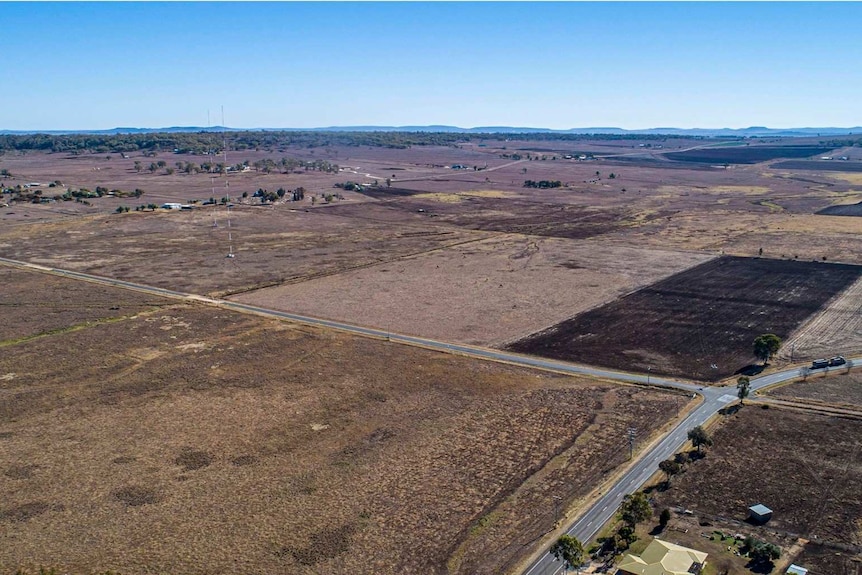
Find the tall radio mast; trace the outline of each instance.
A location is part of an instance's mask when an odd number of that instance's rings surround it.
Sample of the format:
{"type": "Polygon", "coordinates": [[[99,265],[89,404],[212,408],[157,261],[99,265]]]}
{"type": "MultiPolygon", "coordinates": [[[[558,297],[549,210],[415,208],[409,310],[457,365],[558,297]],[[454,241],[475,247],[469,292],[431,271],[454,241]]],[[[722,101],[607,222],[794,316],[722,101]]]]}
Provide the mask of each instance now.
{"type": "Polygon", "coordinates": [[[221,110],[222,118],[223,152],[224,170],[225,182],[227,213],[228,215],[227,220],[229,247],[229,252],[226,257],[231,258],[235,257],[232,247],[232,237],[230,213],[230,202],[229,183],[227,175],[227,170],[228,166],[227,159],[227,154],[226,131],[224,117],[224,108],[222,104],[221,110]]]}

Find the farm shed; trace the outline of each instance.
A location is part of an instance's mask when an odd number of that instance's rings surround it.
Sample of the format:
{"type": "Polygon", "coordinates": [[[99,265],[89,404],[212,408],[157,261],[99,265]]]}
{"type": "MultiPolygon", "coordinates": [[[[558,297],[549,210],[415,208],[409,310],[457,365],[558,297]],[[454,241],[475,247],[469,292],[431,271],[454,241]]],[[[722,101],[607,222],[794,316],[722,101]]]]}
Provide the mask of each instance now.
{"type": "Polygon", "coordinates": [[[707,553],[702,552],[657,539],[654,539],[639,556],[626,554],[618,566],[619,572],[628,575],[684,575],[699,574],[706,562],[707,553]]]}
{"type": "Polygon", "coordinates": [[[808,569],[802,567],[794,564],[792,564],[787,568],[786,574],[793,575],[808,575],[808,569]]]}
{"type": "Polygon", "coordinates": [[[772,514],[772,510],[764,505],[762,504],[757,504],[749,507],[749,517],[754,521],[760,523],[766,523],[771,518],[772,514]]]}

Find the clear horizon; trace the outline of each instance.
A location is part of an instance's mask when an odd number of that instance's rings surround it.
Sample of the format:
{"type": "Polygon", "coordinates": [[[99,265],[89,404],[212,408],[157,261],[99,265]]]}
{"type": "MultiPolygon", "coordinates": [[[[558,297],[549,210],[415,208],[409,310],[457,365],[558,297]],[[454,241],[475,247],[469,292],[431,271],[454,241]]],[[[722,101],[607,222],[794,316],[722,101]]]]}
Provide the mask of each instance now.
{"type": "Polygon", "coordinates": [[[35,3],[0,3],[0,16],[6,35],[0,130],[93,130],[123,127],[219,126],[224,105],[226,126],[244,128],[313,128],[333,126],[519,126],[556,129],[596,127],[647,128],[854,127],[861,125],[862,80],[851,72],[862,56],[862,44],[851,41],[862,27],[862,5],[855,3],[556,3],[489,2],[469,3],[266,3],[35,3]]]}

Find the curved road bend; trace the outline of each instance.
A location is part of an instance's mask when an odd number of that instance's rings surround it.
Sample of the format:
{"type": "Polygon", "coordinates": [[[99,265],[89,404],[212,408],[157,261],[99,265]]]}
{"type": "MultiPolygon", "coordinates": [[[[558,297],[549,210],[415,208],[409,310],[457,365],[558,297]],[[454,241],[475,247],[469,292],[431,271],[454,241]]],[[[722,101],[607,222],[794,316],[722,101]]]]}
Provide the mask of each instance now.
{"type": "MultiPolygon", "coordinates": [[[[646,384],[700,394],[705,400],[653,447],[640,455],[635,464],[606,492],[601,495],[566,531],[584,542],[589,541],[615,513],[624,495],[636,491],[657,471],[659,462],[670,457],[687,441],[688,429],[704,423],[726,405],[737,399],[735,386],[707,387],[662,378],[571,364],[461,344],[449,343],[322,319],[225,300],[217,299],[78,272],[42,266],[0,257],[0,262],[16,267],[178,299],[196,301],[238,311],[287,320],[309,325],[326,327],[362,336],[371,337],[484,359],[578,375],[586,375],[629,383],[646,384]]],[[[802,376],[800,367],[751,379],[751,392],[802,376]]],[[[546,551],[525,571],[523,575],[556,574],[562,570],[562,564],[546,551]]],[[[862,357],[852,359],[855,367],[862,367],[862,357]]]]}

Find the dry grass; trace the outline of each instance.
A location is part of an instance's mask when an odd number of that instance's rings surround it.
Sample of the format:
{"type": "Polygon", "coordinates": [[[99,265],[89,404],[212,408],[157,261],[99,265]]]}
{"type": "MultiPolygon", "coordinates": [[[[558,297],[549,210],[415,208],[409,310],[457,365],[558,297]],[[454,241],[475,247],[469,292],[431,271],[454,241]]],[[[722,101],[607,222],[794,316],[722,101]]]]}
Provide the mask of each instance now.
{"type": "Polygon", "coordinates": [[[620,295],[704,261],[710,257],[694,253],[657,250],[649,251],[553,238],[533,238],[516,235],[508,235],[427,253],[420,256],[300,283],[260,290],[236,297],[240,301],[314,316],[333,318],[362,325],[370,325],[391,331],[474,344],[500,344],[539,330],[578,313],[612,300],[620,295]]]}
{"type": "Polygon", "coordinates": [[[624,430],[633,424],[647,434],[684,407],[686,397],[540,373],[210,309],[179,304],[119,320],[3,348],[0,373],[16,372],[15,378],[0,381],[0,522],[5,538],[0,550],[0,571],[51,565],[70,571],[116,570],[125,573],[329,572],[335,569],[364,573],[445,572],[498,573],[515,563],[553,523],[554,494],[574,502],[625,461],[624,430]]]}
{"type": "Polygon", "coordinates": [[[77,326],[129,316],[154,307],[174,303],[166,299],[125,290],[119,290],[82,282],[72,282],[60,277],[0,266],[0,313],[2,320],[0,331],[0,345],[58,330],[68,330],[77,326]]]}
{"type": "Polygon", "coordinates": [[[858,409],[862,404],[862,375],[857,371],[846,372],[841,367],[833,368],[832,373],[819,373],[809,376],[805,381],[799,381],[772,389],[767,392],[768,396],[773,396],[780,399],[799,400],[810,402],[816,405],[834,405],[858,409]]]}

